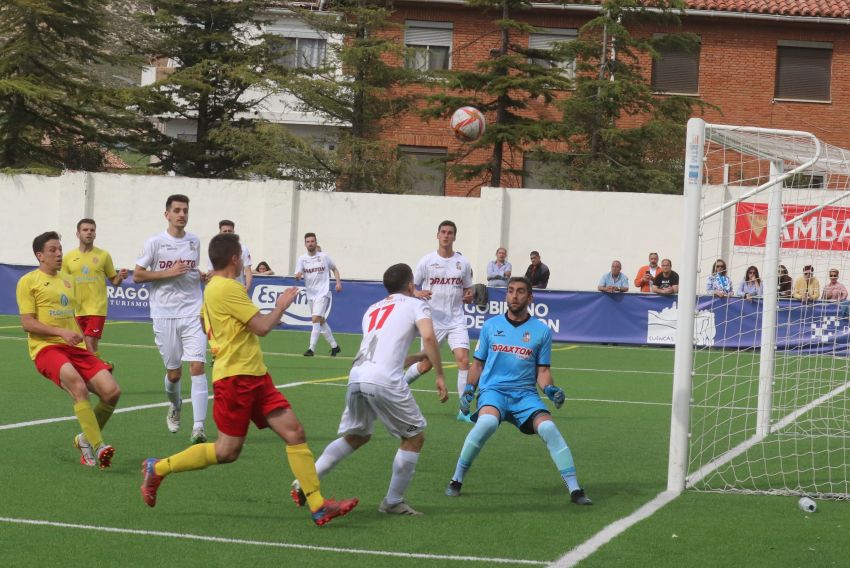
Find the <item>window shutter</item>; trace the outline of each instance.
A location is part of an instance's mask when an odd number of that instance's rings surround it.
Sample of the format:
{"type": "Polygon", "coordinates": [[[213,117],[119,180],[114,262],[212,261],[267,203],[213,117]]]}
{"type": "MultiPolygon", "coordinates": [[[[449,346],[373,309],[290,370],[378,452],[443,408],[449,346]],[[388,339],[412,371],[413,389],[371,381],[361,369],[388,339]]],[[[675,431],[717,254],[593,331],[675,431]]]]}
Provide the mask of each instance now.
{"type": "Polygon", "coordinates": [[[826,101],[830,101],[830,84],[832,48],[820,48],[789,46],[780,45],[777,49],[777,64],[775,98],[826,101]]]}
{"type": "Polygon", "coordinates": [[[436,22],[416,21],[408,20],[406,23],[404,41],[405,45],[420,45],[452,47],[452,40],[453,24],[450,22],[436,22]]]}

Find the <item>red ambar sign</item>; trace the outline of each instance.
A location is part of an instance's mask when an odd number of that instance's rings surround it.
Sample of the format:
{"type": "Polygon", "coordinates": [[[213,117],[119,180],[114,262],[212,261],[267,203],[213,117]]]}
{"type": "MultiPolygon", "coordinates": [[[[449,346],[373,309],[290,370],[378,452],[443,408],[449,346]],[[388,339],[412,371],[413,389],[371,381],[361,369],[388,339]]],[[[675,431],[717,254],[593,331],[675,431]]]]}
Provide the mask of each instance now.
{"type": "MultiPolygon", "coordinates": [[[[782,233],[781,248],[846,251],[850,250],[850,207],[827,207],[817,212],[807,216],[784,228],[782,233]]],[[[763,203],[737,203],[736,216],[735,246],[764,247],[767,234],[768,204],[763,203]]],[[[817,206],[783,205],[783,217],[786,222],[813,209],[817,206]]]]}

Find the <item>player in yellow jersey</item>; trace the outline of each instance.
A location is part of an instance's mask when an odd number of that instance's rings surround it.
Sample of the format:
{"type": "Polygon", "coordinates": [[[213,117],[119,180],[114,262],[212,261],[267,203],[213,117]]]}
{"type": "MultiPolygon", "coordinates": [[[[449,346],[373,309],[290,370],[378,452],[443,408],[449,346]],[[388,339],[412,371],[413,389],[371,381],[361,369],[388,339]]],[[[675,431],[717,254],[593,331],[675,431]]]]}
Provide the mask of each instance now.
{"type": "Polygon", "coordinates": [[[88,350],[97,354],[107,313],[107,299],[106,278],[114,285],[119,287],[128,274],[126,267],[116,271],[111,255],[106,251],[94,246],[96,235],[96,224],[93,219],[85,218],[78,221],[76,235],[79,240],[79,248],[67,252],[63,258],[62,271],[72,276],[75,284],[77,299],[76,319],[84,335],[85,344],[88,350]]]}
{"type": "Polygon", "coordinates": [[[110,467],[115,448],[103,442],[102,430],[117,405],[121,392],[106,364],[85,348],[81,331],[75,319],[75,287],[69,276],[60,272],[62,264],[62,248],[59,235],[52,231],[37,236],[33,242],[33,251],[39,262],[39,268],[26,274],[18,281],[16,292],[22,326],[28,334],[29,353],[38,371],[44,376],[69,393],[74,402],[74,410],[83,432],[75,437],[74,443],[81,453],[81,464],[88,466],[110,467]],[[101,399],[93,410],[88,398],[89,390],[101,399]]]}
{"type": "Polygon", "coordinates": [[[213,417],[220,433],[216,442],[198,444],[165,459],[148,458],[142,464],[143,480],[141,490],[143,500],[151,507],[155,506],[158,488],[165,476],[174,473],[203,469],[211,465],[234,462],[239,456],[251,421],[259,428],[269,427],[285,441],[288,463],[305,494],[315,523],[320,526],[351,511],[358,503],[357,499],[334,500],[322,498],[313,456],[307,444],[304,430],[286,398],[275,387],[264,363],[258,336],[266,336],[280,321],[285,309],[291,305],[298,291],[294,286],[278,296],[275,308],[264,316],[248,297],[245,289],[236,279],[243,271],[242,252],[238,236],[232,233],[221,233],[212,238],[209,245],[209,257],[213,267],[212,276],[204,291],[203,322],[215,361],[212,380],[214,393],[213,417]]]}

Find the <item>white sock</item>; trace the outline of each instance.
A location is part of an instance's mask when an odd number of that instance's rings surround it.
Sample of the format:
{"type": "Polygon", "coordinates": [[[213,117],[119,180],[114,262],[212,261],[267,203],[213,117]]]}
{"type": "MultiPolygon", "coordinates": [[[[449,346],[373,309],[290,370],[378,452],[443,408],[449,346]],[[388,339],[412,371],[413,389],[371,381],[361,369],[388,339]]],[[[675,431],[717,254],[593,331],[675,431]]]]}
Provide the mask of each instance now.
{"type": "Polygon", "coordinates": [[[393,463],[393,471],[388,492],[385,498],[386,504],[393,505],[404,501],[404,495],[413,478],[419,457],[419,453],[399,449],[396,454],[393,463]]]}
{"type": "Polygon", "coordinates": [[[344,438],[340,437],[329,444],[324,450],[315,463],[318,476],[320,480],[337,465],[341,461],[355,451],[354,449],[344,438]]]}
{"type": "Polygon", "coordinates": [[[166,395],[170,403],[178,408],[180,408],[182,404],[181,398],[180,379],[176,382],[171,382],[166,374],[164,381],[166,395]]]}
{"type": "Polygon", "coordinates": [[[321,325],[320,331],[323,337],[328,341],[332,348],[336,348],[338,345],[332,333],[332,330],[326,322],[321,325]]]}
{"type": "Polygon", "coordinates": [[[457,382],[458,394],[462,395],[466,387],[468,374],[468,370],[458,370],[458,377],[457,382]]]}
{"type": "Polygon", "coordinates": [[[319,336],[321,327],[321,324],[317,323],[313,323],[310,338],[309,350],[315,351],[316,345],[318,341],[319,336]]]}
{"type": "Polygon", "coordinates": [[[205,374],[191,376],[191,396],[193,411],[194,427],[203,427],[206,418],[208,402],[208,384],[205,374]]]}
{"type": "Polygon", "coordinates": [[[410,366],[405,373],[403,377],[406,383],[411,384],[420,377],[422,373],[419,369],[419,364],[417,363],[410,366]]]}

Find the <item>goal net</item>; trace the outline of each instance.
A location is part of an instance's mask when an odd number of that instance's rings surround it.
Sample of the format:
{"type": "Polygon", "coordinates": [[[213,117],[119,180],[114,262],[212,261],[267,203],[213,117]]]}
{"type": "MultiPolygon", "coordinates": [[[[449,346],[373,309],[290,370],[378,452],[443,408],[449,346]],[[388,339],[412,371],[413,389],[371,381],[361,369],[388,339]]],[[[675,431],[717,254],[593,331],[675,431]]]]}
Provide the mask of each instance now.
{"type": "Polygon", "coordinates": [[[804,494],[825,498],[849,498],[848,461],[850,454],[850,305],[844,285],[850,286],[850,152],[822,142],[810,133],[710,124],[696,118],[689,121],[685,169],[685,211],[678,312],[668,486],[671,490],[727,491],[778,494],[804,494]]]}

